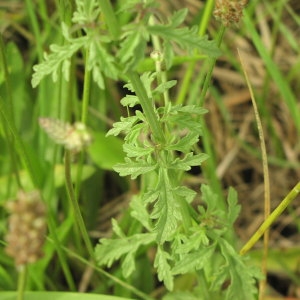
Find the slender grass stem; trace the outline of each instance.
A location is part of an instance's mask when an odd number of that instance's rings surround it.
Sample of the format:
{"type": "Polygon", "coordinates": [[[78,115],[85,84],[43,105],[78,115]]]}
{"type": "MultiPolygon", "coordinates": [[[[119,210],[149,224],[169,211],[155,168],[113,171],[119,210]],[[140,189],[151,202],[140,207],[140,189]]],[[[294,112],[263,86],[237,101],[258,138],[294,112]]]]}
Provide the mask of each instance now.
{"type": "Polygon", "coordinates": [[[32,0],[25,0],[27,10],[31,24],[33,32],[35,37],[35,41],[36,43],[38,56],[40,61],[42,61],[43,57],[43,50],[42,43],[41,34],[39,26],[39,21],[38,23],[37,17],[34,10],[35,5],[32,0]]]}
{"type": "MultiPolygon", "coordinates": [[[[191,62],[190,62],[184,76],[179,92],[176,102],[177,104],[181,104],[183,103],[190,88],[192,76],[194,74],[197,61],[195,60],[191,62]]],[[[214,6],[214,0],[210,0],[206,2],[204,10],[204,11],[199,28],[199,35],[201,36],[205,34],[214,6]]],[[[194,56],[198,55],[195,51],[194,56]]]]}
{"type": "Polygon", "coordinates": [[[76,286],[69,265],[67,264],[65,255],[62,249],[62,247],[61,243],[58,238],[56,231],[56,227],[55,222],[52,215],[49,214],[48,218],[49,222],[48,224],[49,228],[50,235],[53,237],[53,241],[55,245],[60,264],[61,264],[62,270],[66,280],[68,287],[71,291],[76,291],[76,286]]]}
{"type": "Polygon", "coordinates": [[[22,161],[24,166],[27,171],[34,186],[39,189],[41,185],[40,181],[37,177],[35,171],[34,173],[33,165],[26,150],[26,148],[15,126],[15,125],[10,118],[10,114],[8,113],[3,100],[0,96],[0,114],[6,122],[7,125],[15,141],[16,150],[20,157],[22,161]]]}
{"type": "Polygon", "coordinates": [[[26,284],[27,274],[27,266],[22,266],[18,271],[18,285],[17,300],[23,300],[24,298],[24,293],[26,284]]]}
{"type": "Polygon", "coordinates": [[[6,57],[5,52],[5,48],[2,35],[1,33],[0,38],[0,59],[4,75],[5,80],[4,81],[5,88],[6,92],[6,97],[7,109],[13,121],[14,116],[13,113],[14,109],[13,106],[13,99],[11,85],[6,57]]]}
{"type": "MultiPolygon", "coordinates": [[[[88,113],[88,109],[90,96],[91,78],[91,71],[87,69],[89,57],[89,50],[87,49],[85,53],[85,67],[86,65],[84,79],[83,98],[82,102],[81,119],[82,124],[86,124],[88,113]]],[[[78,166],[76,179],[75,196],[78,201],[80,191],[82,174],[84,159],[84,153],[82,152],[81,151],[78,166]]]]}
{"type": "Polygon", "coordinates": [[[249,14],[245,10],[244,18],[244,22],[247,29],[251,35],[252,40],[260,56],[264,62],[267,70],[274,81],[287,106],[288,106],[291,116],[295,124],[298,133],[300,133],[300,111],[298,106],[296,97],[293,92],[291,88],[281,72],[278,67],[272,59],[265,47],[261,39],[250,18],[249,14]]]}
{"type": "MultiPolygon", "coordinates": [[[[11,133],[7,140],[12,142],[7,143],[10,149],[14,145],[17,151],[15,152],[12,148],[9,152],[12,157],[13,168],[15,172],[18,187],[22,188],[21,180],[18,171],[16,158],[14,154],[17,152],[23,161],[23,163],[32,181],[33,185],[37,188],[39,188],[39,181],[33,169],[32,164],[26,150],[26,148],[15,127],[14,121],[12,117],[12,113],[9,113],[3,101],[1,104],[2,99],[0,99],[0,113],[3,117],[6,122],[4,122],[5,133],[6,131],[8,136],[9,134],[6,129],[9,129],[11,133]]],[[[68,285],[71,290],[75,290],[75,286],[70,270],[65,262],[62,252],[60,249],[60,243],[56,235],[55,226],[52,216],[49,216],[49,228],[54,240],[56,244],[57,251],[63,271],[65,275],[68,285]]],[[[25,270],[21,270],[19,274],[19,282],[18,287],[19,291],[18,295],[19,299],[23,299],[23,292],[19,290],[22,289],[25,284],[25,279],[27,272],[25,267],[25,270]]]]}
{"type": "MultiPolygon", "coordinates": [[[[195,104],[200,106],[204,106],[204,101],[209,87],[212,75],[213,70],[216,62],[216,58],[208,58],[203,67],[200,73],[191,89],[187,103],[191,105],[195,104]],[[200,96],[198,95],[200,87],[202,87],[201,91],[200,96]]],[[[211,138],[209,130],[208,130],[204,119],[200,118],[201,125],[204,133],[202,138],[204,147],[204,151],[211,157],[205,164],[203,168],[205,175],[209,180],[215,192],[219,195],[219,199],[223,199],[223,197],[221,185],[216,173],[216,169],[217,169],[214,151],[212,146],[213,142],[211,138]]],[[[221,45],[226,28],[222,25],[218,33],[216,41],[218,46],[221,45]]],[[[225,209],[225,205],[224,201],[220,201],[219,205],[225,209]]]]}
{"type": "MultiPolygon", "coordinates": [[[[117,284],[125,288],[129,291],[130,291],[142,299],[147,300],[154,300],[153,298],[144,293],[133,286],[111,274],[96,266],[92,263],[76,253],[69,249],[65,247],[63,247],[64,251],[71,257],[73,257],[79,261],[92,268],[97,272],[102,275],[103,275],[111,280],[117,284]]],[[[53,242],[52,240],[48,238],[49,242],[53,242]]]]}
{"type": "MultiPolygon", "coordinates": [[[[13,99],[10,79],[9,74],[6,57],[5,54],[5,49],[3,41],[2,35],[0,35],[0,57],[1,65],[3,66],[5,82],[6,94],[6,98],[7,98],[5,102],[6,103],[7,111],[9,114],[12,123],[14,123],[14,116],[13,99]]],[[[7,143],[9,151],[8,152],[11,158],[11,167],[16,179],[17,184],[19,188],[22,188],[21,180],[19,174],[17,166],[17,160],[16,153],[14,150],[14,141],[11,134],[8,129],[7,123],[4,123],[4,132],[7,139],[8,143],[7,143]]],[[[0,101],[2,101],[1,98],[0,101]]],[[[4,102],[3,105],[5,105],[4,102]]]]}
{"type": "Polygon", "coordinates": [[[300,183],[299,181],[296,185],[281,202],[277,207],[270,215],[262,224],[242,248],[240,251],[240,255],[244,255],[245,254],[251,249],[264,233],[274,222],[283,212],[293,200],[297,197],[300,192],[300,183]]]}
{"type": "MultiPolygon", "coordinates": [[[[266,220],[270,214],[270,182],[268,164],[267,153],[262,123],[259,113],[254,94],[248,75],[244,61],[241,56],[239,50],[238,52],[248,87],[250,92],[253,108],[254,110],[259,137],[262,155],[263,172],[264,180],[264,215],[266,220]]],[[[269,240],[269,230],[266,230],[264,234],[264,249],[262,262],[261,267],[263,273],[266,277],[267,269],[267,263],[269,240]]],[[[260,281],[259,288],[259,299],[263,299],[265,291],[266,285],[266,280],[265,278],[260,281]]]]}
{"type": "Polygon", "coordinates": [[[90,96],[91,78],[91,71],[89,70],[88,69],[89,51],[90,50],[86,50],[85,55],[85,64],[86,68],[85,69],[84,81],[83,98],[82,103],[81,122],[84,124],[86,124],[86,122],[88,114],[88,107],[90,96]]]}
{"type": "Polygon", "coordinates": [[[67,150],[66,149],[65,156],[65,171],[66,187],[68,195],[69,198],[74,212],[76,223],[78,226],[82,236],[84,242],[87,249],[88,253],[93,260],[94,258],[94,252],[93,247],[89,238],[80,209],[78,203],[76,199],[71,176],[71,153],[67,150]]]}
{"type": "Polygon", "coordinates": [[[105,23],[107,24],[109,32],[114,40],[117,40],[120,34],[120,28],[115,14],[112,6],[111,1],[107,0],[101,0],[100,2],[99,0],[99,5],[103,14],[105,17],[105,23]]]}
{"type": "MultiPolygon", "coordinates": [[[[204,73],[205,74],[205,78],[199,99],[198,104],[201,106],[203,106],[206,95],[210,84],[214,67],[216,62],[216,58],[210,57],[212,58],[208,58],[207,64],[204,66],[202,71],[200,75],[200,78],[204,77],[204,73]]],[[[218,33],[216,41],[219,47],[221,44],[226,28],[225,26],[221,25],[221,27],[218,33]]]]}

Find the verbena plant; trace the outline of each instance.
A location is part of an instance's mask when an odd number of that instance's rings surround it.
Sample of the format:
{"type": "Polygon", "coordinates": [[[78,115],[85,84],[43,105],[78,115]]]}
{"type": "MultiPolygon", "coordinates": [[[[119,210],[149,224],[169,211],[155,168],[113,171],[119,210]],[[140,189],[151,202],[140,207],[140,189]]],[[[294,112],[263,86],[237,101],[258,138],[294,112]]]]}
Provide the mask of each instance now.
{"type": "MultiPolygon", "coordinates": [[[[197,60],[195,53],[201,53],[208,63],[204,69],[208,76],[203,85],[202,98],[205,93],[214,62],[220,53],[217,43],[199,35],[196,27],[189,28],[183,25],[187,9],[178,11],[166,19],[157,8],[157,1],[120,1],[120,6],[115,11],[108,0],[75,0],[76,7],[69,24],[62,23],[63,44],[53,44],[42,62],[34,67],[32,82],[33,87],[38,86],[46,75],[51,75],[55,82],[61,75],[68,81],[73,67],[75,55],[80,51],[83,55],[85,71],[82,105],[80,111],[79,124],[73,126],[48,119],[41,119],[41,124],[55,141],[66,146],[65,167],[67,187],[81,233],[91,257],[100,266],[112,267],[119,260],[123,277],[133,279],[137,260],[143,257],[149,262],[147,252],[152,251],[152,262],[158,278],[170,293],[165,294],[166,299],[255,299],[257,294],[255,282],[257,271],[245,264],[245,259],[239,255],[236,249],[233,225],[240,211],[235,190],[230,189],[226,201],[207,184],[203,184],[199,192],[201,203],[194,206],[193,201],[197,193],[182,184],[183,173],[211,158],[200,150],[201,143],[203,116],[208,111],[196,104],[175,104],[169,92],[176,85],[176,81],[168,79],[170,67],[181,59],[174,53],[174,47],[180,47],[197,60]],[[87,234],[76,199],[79,190],[74,191],[70,178],[71,152],[77,152],[90,141],[85,130],[87,119],[91,80],[95,81],[100,89],[106,90],[108,80],[127,81],[125,88],[131,91],[120,102],[127,110],[127,115],[114,124],[107,134],[115,136],[122,134],[124,140],[123,149],[126,155],[125,162],[117,164],[114,168],[121,176],[129,176],[133,179],[139,178],[140,188],[138,194],[132,196],[130,204],[130,226],[124,228],[113,219],[112,225],[114,234],[112,238],[101,239],[94,252],[87,234]],[[145,55],[150,46],[151,57],[145,55]],[[151,71],[136,72],[149,67],[151,71]],[[183,289],[178,288],[186,282],[183,289]]],[[[76,184],[80,185],[80,170],[76,184]]],[[[148,265],[147,273],[151,275],[151,269],[148,265]]],[[[78,165],[83,164],[83,158],[78,165]]]]}

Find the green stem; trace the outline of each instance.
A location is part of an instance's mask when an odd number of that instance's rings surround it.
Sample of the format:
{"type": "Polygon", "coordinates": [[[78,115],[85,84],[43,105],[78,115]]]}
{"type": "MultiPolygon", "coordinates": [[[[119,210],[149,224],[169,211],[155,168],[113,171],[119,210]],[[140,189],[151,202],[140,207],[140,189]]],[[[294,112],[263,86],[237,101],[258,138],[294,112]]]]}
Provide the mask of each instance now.
{"type": "Polygon", "coordinates": [[[257,230],[243,247],[240,251],[240,255],[244,255],[246,253],[251,249],[264,233],[273,223],[282,213],[287,207],[297,196],[300,192],[300,183],[299,181],[296,185],[281,202],[277,207],[262,224],[257,230]]]}
{"type": "Polygon", "coordinates": [[[39,189],[41,185],[40,181],[37,177],[35,171],[34,173],[33,165],[30,160],[29,156],[27,153],[26,148],[20,136],[19,135],[15,125],[10,118],[10,115],[7,110],[4,103],[3,99],[0,97],[0,114],[6,122],[7,125],[11,133],[14,138],[16,149],[22,161],[24,166],[28,173],[34,186],[39,189]]]}
{"type": "Polygon", "coordinates": [[[64,253],[62,249],[61,242],[60,242],[56,232],[56,227],[55,222],[53,216],[53,214],[49,214],[48,219],[49,223],[48,224],[50,234],[53,238],[57,253],[62,269],[64,275],[69,289],[72,291],[76,291],[76,286],[70,269],[68,264],[66,262],[66,258],[64,253]]]}
{"type": "Polygon", "coordinates": [[[148,98],[147,93],[143,84],[140,78],[136,72],[128,71],[127,75],[134,89],[136,94],[138,97],[144,113],[146,117],[152,131],[154,137],[158,143],[163,143],[165,142],[165,138],[162,129],[161,129],[159,121],[154,109],[152,101],[148,98]]]}
{"type": "Polygon", "coordinates": [[[267,50],[266,49],[261,39],[261,37],[258,33],[253,23],[250,18],[249,13],[245,9],[243,21],[244,20],[245,27],[249,32],[251,36],[253,43],[265,65],[267,70],[274,81],[278,90],[285,101],[285,103],[289,109],[292,118],[295,124],[298,134],[300,133],[300,111],[298,107],[298,102],[296,97],[287,81],[284,77],[267,50]]]}
{"type": "MultiPolygon", "coordinates": [[[[211,80],[214,67],[216,62],[216,58],[209,58],[207,64],[202,70],[200,77],[201,78],[206,72],[206,75],[201,92],[199,100],[199,105],[202,106],[203,106],[204,102],[211,80]]],[[[219,46],[220,46],[225,32],[226,27],[222,25],[218,33],[218,35],[216,41],[218,45],[219,46]]]]}
{"type": "MultiPolygon", "coordinates": [[[[85,73],[84,78],[83,97],[82,104],[81,123],[86,124],[88,113],[88,109],[90,97],[91,77],[91,71],[89,70],[88,69],[89,49],[87,49],[85,55],[85,73]]],[[[83,170],[84,156],[83,152],[82,151],[80,154],[80,159],[78,165],[76,180],[75,196],[77,200],[78,199],[81,185],[82,171],[83,170]]]]}
{"type": "Polygon", "coordinates": [[[87,124],[86,123],[88,112],[88,107],[90,96],[91,77],[91,71],[89,70],[88,69],[89,51],[87,48],[85,55],[85,67],[84,84],[83,95],[82,106],[81,121],[83,124],[87,124]]]}
{"type": "Polygon", "coordinates": [[[10,114],[11,119],[13,120],[14,115],[13,112],[14,111],[13,104],[13,99],[11,91],[12,91],[7,62],[5,53],[5,49],[2,35],[1,33],[0,38],[0,59],[4,75],[4,81],[6,93],[6,100],[8,111],[10,114]]]}
{"type": "Polygon", "coordinates": [[[26,284],[27,274],[27,266],[22,266],[18,271],[18,287],[17,300],[23,300],[24,298],[24,293],[26,284]]]}
{"type": "Polygon", "coordinates": [[[109,0],[101,0],[100,2],[99,0],[99,5],[103,14],[105,18],[105,23],[107,24],[109,32],[114,40],[117,40],[120,34],[120,28],[115,14],[111,3],[109,0]]]}
{"type": "MultiPolygon", "coordinates": [[[[166,83],[167,81],[167,76],[166,71],[162,70],[162,65],[164,58],[161,56],[163,56],[163,52],[159,38],[157,35],[151,35],[151,37],[153,45],[154,50],[158,51],[160,57],[155,60],[154,58],[155,64],[156,73],[158,84],[166,83]]],[[[163,94],[164,102],[165,107],[169,102],[169,93],[168,89],[166,89],[163,94]]],[[[149,24],[151,25],[155,25],[155,19],[153,15],[149,17],[149,24]]]]}
{"type": "MultiPolygon", "coordinates": [[[[186,72],[181,86],[179,92],[176,102],[177,104],[181,104],[183,103],[190,88],[190,85],[192,81],[192,77],[194,73],[196,65],[197,60],[193,60],[189,65],[186,72]]],[[[211,20],[211,16],[214,6],[214,0],[208,0],[205,5],[203,16],[201,18],[201,22],[199,28],[199,35],[202,36],[204,35],[208,26],[209,21],[211,20]]],[[[196,51],[193,55],[197,55],[196,51]]]]}
{"type": "MultiPolygon", "coordinates": [[[[196,104],[203,107],[206,94],[209,87],[212,75],[213,70],[216,62],[216,58],[208,58],[207,62],[204,65],[189,95],[188,104],[196,104]],[[200,87],[201,91],[200,98],[198,95],[200,87]]],[[[200,118],[204,133],[202,138],[204,146],[204,150],[210,157],[203,169],[205,173],[205,175],[210,181],[214,189],[218,194],[220,199],[223,199],[222,190],[219,180],[216,173],[216,162],[214,158],[215,157],[212,145],[214,145],[210,135],[203,118],[200,118]]],[[[220,46],[225,32],[225,27],[221,26],[216,40],[219,47],[220,46]]],[[[220,201],[219,205],[225,209],[225,203],[222,201],[220,201]]]]}
{"type": "Polygon", "coordinates": [[[76,223],[78,226],[85,244],[88,252],[91,258],[94,259],[94,254],[93,247],[89,238],[80,209],[78,203],[76,199],[71,176],[71,153],[67,150],[66,149],[65,156],[65,171],[66,187],[69,199],[70,199],[72,207],[74,212],[76,223]]]}
{"type": "Polygon", "coordinates": [[[208,25],[211,20],[212,13],[215,5],[215,0],[209,0],[205,2],[205,6],[203,14],[201,18],[201,22],[199,26],[199,35],[202,36],[204,35],[207,29],[208,25]]]}
{"type": "MultiPolygon", "coordinates": [[[[8,113],[12,123],[16,123],[14,121],[13,97],[11,91],[10,77],[9,74],[7,62],[5,54],[5,49],[3,39],[1,34],[0,36],[0,61],[4,71],[4,78],[6,93],[6,99],[7,99],[3,105],[6,105],[8,113]]],[[[4,122],[3,126],[5,135],[7,140],[8,150],[8,152],[11,158],[11,166],[12,170],[15,175],[16,181],[19,188],[22,188],[21,180],[19,174],[17,166],[17,160],[16,153],[14,150],[14,141],[8,129],[8,125],[4,122]]]]}
{"type": "Polygon", "coordinates": [[[32,0],[25,0],[26,4],[27,11],[28,13],[32,28],[35,38],[39,60],[40,61],[44,60],[43,59],[43,50],[40,29],[39,28],[39,23],[36,16],[34,9],[35,5],[32,0]]]}
{"type": "MultiPolygon", "coordinates": [[[[206,59],[207,57],[207,55],[205,55],[201,54],[203,55],[199,55],[187,56],[189,55],[183,56],[175,56],[172,62],[172,65],[173,67],[183,65],[181,64],[195,62],[206,59]]],[[[149,71],[154,71],[155,69],[155,64],[152,58],[146,58],[138,64],[136,71],[139,73],[143,73],[149,71]]]]}
{"type": "MultiPolygon", "coordinates": [[[[71,257],[73,257],[87,266],[91,267],[93,269],[99,273],[110,279],[112,281],[130,291],[142,299],[147,300],[153,300],[155,299],[151,297],[139,290],[133,286],[113,275],[96,266],[92,263],[76,253],[76,252],[71,251],[69,248],[63,247],[63,250],[71,257]]],[[[51,239],[48,238],[49,241],[52,242],[51,239]]]]}
{"type": "MultiPolygon", "coordinates": [[[[12,159],[13,168],[15,172],[17,183],[19,188],[22,188],[21,182],[17,168],[16,151],[22,159],[26,169],[28,173],[32,180],[34,186],[37,188],[39,187],[39,183],[32,167],[32,163],[30,161],[23,142],[19,136],[15,125],[12,112],[7,108],[6,109],[7,105],[0,103],[0,113],[4,118],[5,121],[3,125],[7,138],[9,150],[9,154],[11,155],[12,159]],[[9,128],[11,135],[7,132],[9,128]],[[15,148],[13,146],[15,142],[15,148]],[[14,150],[16,148],[17,151],[14,150]]],[[[51,214],[49,217],[49,229],[57,247],[56,249],[62,266],[63,271],[65,275],[69,288],[74,291],[76,289],[70,270],[65,262],[62,251],[60,248],[60,243],[57,237],[56,233],[55,224],[51,214]]],[[[25,283],[26,271],[27,267],[25,270],[22,269],[19,274],[19,290],[20,290],[25,283]]],[[[22,299],[22,292],[19,291],[18,299],[22,299]]],[[[4,82],[8,82],[7,78],[4,82]]]]}

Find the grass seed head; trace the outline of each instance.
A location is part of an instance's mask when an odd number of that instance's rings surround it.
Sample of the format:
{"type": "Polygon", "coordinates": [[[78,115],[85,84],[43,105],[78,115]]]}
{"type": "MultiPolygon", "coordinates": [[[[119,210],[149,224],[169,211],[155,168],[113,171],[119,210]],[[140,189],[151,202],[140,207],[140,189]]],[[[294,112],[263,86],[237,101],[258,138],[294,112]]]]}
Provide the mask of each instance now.
{"type": "Polygon", "coordinates": [[[247,4],[248,0],[216,0],[214,12],[214,16],[220,21],[221,21],[223,25],[227,27],[227,26],[236,25],[238,24],[243,15],[242,11],[247,4]]]}
{"type": "Polygon", "coordinates": [[[43,255],[42,247],[44,243],[46,231],[46,208],[44,203],[41,199],[40,195],[38,191],[34,191],[27,193],[23,191],[19,191],[16,200],[7,202],[6,208],[10,213],[8,224],[8,232],[6,236],[7,246],[5,250],[7,254],[14,258],[16,266],[19,268],[29,263],[33,263],[42,257],[43,255]]]}

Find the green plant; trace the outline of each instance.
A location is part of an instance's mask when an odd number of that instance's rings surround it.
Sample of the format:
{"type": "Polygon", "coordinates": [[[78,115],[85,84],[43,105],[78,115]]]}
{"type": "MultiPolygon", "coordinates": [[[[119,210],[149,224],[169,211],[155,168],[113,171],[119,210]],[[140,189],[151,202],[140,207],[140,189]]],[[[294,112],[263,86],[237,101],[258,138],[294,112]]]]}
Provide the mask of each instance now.
{"type": "MultiPolygon", "coordinates": [[[[203,297],[211,293],[223,299],[254,299],[256,291],[254,285],[254,272],[246,266],[232,245],[232,226],[238,214],[239,209],[235,193],[230,191],[228,197],[228,211],[220,210],[222,200],[206,185],[201,187],[202,205],[195,209],[191,204],[196,193],[181,184],[182,173],[191,169],[192,166],[199,166],[208,157],[197,149],[201,127],[199,121],[205,110],[194,105],[173,105],[168,96],[168,90],[177,83],[166,79],[166,73],[161,66],[163,62],[167,69],[171,66],[173,56],[172,43],[176,43],[188,50],[197,49],[214,56],[219,52],[212,43],[198,36],[196,28],[178,27],[183,21],[187,10],[176,12],[165,25],[157,22],[153,0],[138,5],[135,1],[126,3],[120,10],[139,8],[136,21],[123,27],[120,48],[117,54],[118,60],[114,60],[112,55],[106,50],[106,45],[119,39],[116,18],[111,23],[107,17],[107,25],[113,35],[99,35],[96,30],[87,26],[96,22],[100,12],[100,8],[97,1],[85,2],[76,0],[77,10],[71,20],[83,29],[85,35],[74,38],[70,37],[67,26],[63,25],[63,34],[67,42],[64,47],[51,46],[52,54],[45,57],[46,61],[36,67],[32,82],[35,87],[45,75],[52,74],[54,81],[61,66],[67,80],[71,56],[81,48],[85,48],[86,58],[86,72],[90,72],[100,88],[105,88],[103,74],[113,79],[118,79],[118,69],[124,72],[129,81],[126,87],[137,95],[125,96],[120,102],[129,109],[140,105],[142,110],[136,109],[134,115],[123,118],[109,131],[109,135],[125,134],[123,150],[126,154],[125,163],[117,165],[114,169],[122,176],[130,175],[132,179],[142,176],[142,190],[131,200],[131,216],[137,221],[126,235],[117,222],[112,222],[116,239],[102,239],[96,249],[96,258],[99,264],[111,266],[114,261],[122,258],[123,277],[129,277],[135,269],[134,260],[140,249],[155,245],[155,252],[154,266],[157,270],[159,280],[163,281],[168,290],[172,291],[174,287],[174,276],[194,272],[196,281],[205,282],[205,288],[194,296],[203,297]],[[154,73],[145,73],[140,77],[134,70],[144,57],[145,44],[151,39],[155,48],[154,57],[156,68],[154,73]],[[228,279],[230,283],[222,292],[222,287],[228,279]]],[[[104,2],[102,11],[110,11],[108,3],[104,2]]]]}
{"type": "MultiPolygon", "coordinates": [[[[134,257],[138,254],[138,250],[146,245],[155,245],[156,251],[154,262],[159,278],[169,290],[174,290],[174,276],[181,274],[195,273],[195,282],[204,280],[206,288],[195,294],[195,297],[205,297],[213,292],[215,299],[230,299],[234,298],[243,299],[254,299],[255,290],[253,277],[255,272],[247,267],[232,245],[233,224],[239,212],[236,193],[230,189],[227,202],[229,208],[225,212],[220,204],[222,200],[206,185],[202,185],[201,192],[203,204],[194,209],[191,204],[195,196],[195,192],[180,184],[183,171],[187,171],[193,166],[200,165],[208,156],[202,153],[195,154],[192,150],[199,139],[201,128],[197,120],[205,113],[204,109],[194,106],[186,106],[167,104],[156,109],[153,101],[152,106],[159,121],[163,139],[157,141],[146,117],[140,110],[135,111],[135,115],[120,120],[107,134],[118,134],[125,131],[125,142],[123,148],[127,155],[124,164],[116,165],[115,170],[122,176],[130,175],[132,179],[142,175],[143,189],[139,195],[134,196],[131,205],[131,216],[138,221],[134,228],[130,228],[130,233],[126,235],[114,220],[113,227],[116,238],[112,239],[102,239],[96,249],[96,256],[99,263],[111,266],[115,260],[122,258],[123,277],[129,277],[134,270],[134,257]],[[222,292],[222,286],[226,280],[230,281],[229,287],[222,292]],[[242,272],[243,278],[239,277],[242,272]]],[[[154,100],[159,95],[163,94],[168,83],[158,86],[153,90],[149,89],[154,78],[151,74],[144,74],[141,79],[149,102],[154,100]]],[[[131,96],[129,102],[126,96],[122,101],[129,106],[140,104],[139,97],[131,96]]],[[[130,85],[126,85],[130,90],[137,91],[130,85]]]]}
{"type": "MultiPolygon", "coordinates": [[[[188,10],[176,11],[165,23],[156,6],[156,1],[120,1],[119,10],[114,10],[108,0],[92,1],[75,0],[76,7],[72,18],[66,18],[61,27],[64,43],[50,45],[50,53],[44,56],[44,60],[35,66],[32,81],[32,87],[41,86],[48,75],[61,86],[66,79],[70,91],[74,90],[72,77],[78,52],[83,57],[85,70],[81,106],[64,111],[54,117],[69,121],[73,116],[77,122],[74,126],[63,122],[40,118],[41,125],[56,143],[64,145],[66,150],[64,163],[67,191],[77,224],[89,256],[95,262],[110,267],[117,261],[121,261],[122,273],[121,278],[129,278],[133,281],[136,262],[140,260],[149,265],[148,252],[153,251],[153,262],[158,278],[169,291],[165,299],[183,298],[188,296],[193,299],[256,299],[255,278],[259,276],[257,270],[246,265],[245,258],[238,255],[233,226],[240,210],[235,191],[230,188],[226,201],[208,184],[203,184],[199,193],[201,202],[195,205],[193,201],[198,193],[181,184],[185,172],[211,158],[201,151],[201,136],[206,133],[203,129],[205,109],[197,104],[173,104],[170,90],[176,85],[176,80],[168,80],[168,72],[176,59],[185,59],[175,57],[174,46],[179,47],[191,54],[195,50],[205,57],[196,54],[194,59],[206,58],[208,63],[204,69],[201,105],[206,93],[215,61],[220,52],[216,43],[198,35],[197,27],[188,28],[182,25],[188,10]],[[88,110],[93,80],[101,90],[107,90],[110,81],[126,80],[125,87],[131,92],[120,101],[129,115],[114,124],[108,135],[115,136],[122,134],[124,139],[123,149],[126,155],[125,162],[117,164],[114,168],[121,176],[129,176],[133,179],[139,178],[139,193],[132,197],[130,205],[130,221],[127,227],[113,220],[114,237],[110,239],[101,239],[94,253],[81,214],[78,202],[85,169],[83,153],[78,161],[76,176],[71,176],[72,161],[70,155],[72,150],[83,150],[77,143],[91,140],[81,130],[88,122],[88,110]],[[153,48],[150,64],[152,71],[137,73],[137,69],[141,70],[149,60],[145,53],[149,42],[153,48]],[[190,283],[181,291],[176,291],[187,279],[190,283]],[[127,11],[133,11],[133,20],[128,20],[127,11]]],[[[32,167],[32,160],[23,148],[8,106],[1,106],[1,112],[8,127],[17,140],[19,151],[35,188],[41,189],[42,185],[32,167]]],[[[50,220],[49,229],[57,248],[70,289],[74,289],[74,283],[68,266],[63,263],[65,259],[59,239],[55,234],[55,224],[50,220]]],[[[53,149],[53,166],[57,161],[57,150],[53,149]]],[[[151,277],[151,267],[144,271],[151,277]]],[[[77,234],[76,244],[82,247],[77,234]]],[[[88,150],[92,158],[98,155],[88,150]]],[[[139,297],[146,298],[145,294],[140,292],[139,297]]],[[[220,44],[224,27],[220,31],[220,44]]],[[[45,113],[48,109],[41,109],[39,113],[45,113]]]]}

